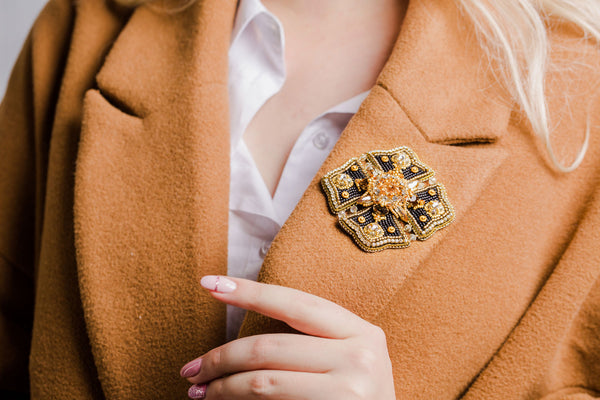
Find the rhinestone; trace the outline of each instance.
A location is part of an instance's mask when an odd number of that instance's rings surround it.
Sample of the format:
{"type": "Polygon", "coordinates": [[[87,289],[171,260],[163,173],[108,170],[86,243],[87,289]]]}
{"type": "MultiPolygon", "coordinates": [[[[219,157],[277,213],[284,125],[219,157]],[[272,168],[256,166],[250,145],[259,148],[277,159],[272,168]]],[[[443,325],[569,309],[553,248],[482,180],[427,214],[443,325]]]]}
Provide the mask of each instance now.
{"type": "Polygon", "coordinates": [[[381,205],[376,205],[373,207],[375,212],[382,215],[387,215],[389,211],[388,208],[380,206],[381,205]]]}
{"type": "Polygon", "coordinates": [[[354,205],[350,207],[349,211],[352,213],[356,213],[358,211],[358,207],[355,205],[354,205]]]}
{"type": "Polygon", "coordinates": [[[384,236],[385,233],[383,229],[379,224],[376,223],[372,223],[362,228],[362,231],[365,236],[371,240],[378,239],[384,236]]]}
{"type": "Polygon", "coordinates": [[[411,241],[415,241],[417,240],[417,236],[415,234],[411,234],[409,237],[410,242],[411,241]]]}
{"type": "Polygon", "coordinates": [[[425,183],[421,182],[419,182],[418,187],[418,189],[422,189],[426,186],[425,183]]]}
{"type": "Polygon", "coordinates": [[[404,227],[404,231],[407,232],[411,232],[412,230],[412,226],[410,224],[406,224],[404,227]]]}
{"type": "Polygon", "coordinates": [[[438,201],[437,200],[433,200],[433,201],[427,203],[424,207],[427,212],[434,217],[436,217],[443,214],[445,211],[444,205],[438,201]]]}
{"type": "Polygon", "coordinates": [[[429,180],[429,184],[432,185],[434,185],[437,181],[435,177],[431,177],[429,180]]]}
{"type": "Polygon", "coordinates": [[[344,173],[341,173],[336,175],[331,178],[332,183],[339,189],[343,189],[341,190],[347,189],[353,186],[354,182],[352,178],[348,175],[344,173]]]}
{"type": "Polygon", "coordinates": [[[403,169],[407,168],[410,164],[411,163],[410,159],[406,154],[402,153],[399,154],[392,157],[393,161],[395,161],[400,168],[403,169]]]}
{"type": "Polygon", "coordinates": [[[355,182],[356,185],[359,190],[364,191],[366,191],[368,187],[368,179],[366,179],[362,178],[364,179],[357,179],[355,182]]]}

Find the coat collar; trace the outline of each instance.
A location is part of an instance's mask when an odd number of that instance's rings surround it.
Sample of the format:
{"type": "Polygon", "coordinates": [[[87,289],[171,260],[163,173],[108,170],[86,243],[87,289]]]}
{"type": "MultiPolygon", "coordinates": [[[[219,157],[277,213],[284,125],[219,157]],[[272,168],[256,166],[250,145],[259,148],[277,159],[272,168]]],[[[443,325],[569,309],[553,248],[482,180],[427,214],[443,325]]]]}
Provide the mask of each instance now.
{"type": "MultiPolygon", "coordinates": [[[[199,289],[198,281],[201,274],[226,274],[229,176],[229,145],[227,83],[228,49],[237,1],[203,0],[184,12],[172,15],[138,7],[119,36],[97,76],[97,87],[86,94],[76,173],[75,202],[75,231],[80,287],[87,327],[102,384],[117,397],[122,397],[132,377],[140,376],[140,380],[162,382],[161,369],[137,368],[160,359],[163,364],[182,365],[192,354],[200,354],[221,343],[225,327],[224,308],[199,289]],[[131,342],[139,350],[132,355],[131,342]]],[[[507,126],[511,108],[500,100],[500,90],[482,65],[482,59],[470,31],[461,25],[453,1],[411,1],[397,44],[377,82],[272,245],[261,272],[261,280],[299,288],[329,298],[370,320],[381,312],[392,293],[431,255],[434,247],[443,245],[451,227],[407,249],[365,254],[337,227],[335,217],[330,215],[318,182],[322,175],[350,158],[370,150],[409,146],[438,173],[439,180],[446,185],[460,223],[506,155],[497,144],[507,126]],[[482,146],[449,146],[469,142],[488,143],[482,146]]],[[[245,334],[278,329],[271,321],[250,315],[243,328],[245,334]]],[[[186,384],[173,375],[168,390],[186,384]]],[[[150,397],[159,396],[156,387],[150,397]]]]}
{"type": "MultiPolygon", "coordinates": [[[[453,0],[437,1],[410,1],[399,37],[389,58],[376,82],[390,93],[425,138],[431,142],[448,144],[493,142],[501,137],[507,126],[513,105],[507,98],[505,90],[499,85],[471,27],[466,24],[453,0]]],[[[119,101],[119,105],[142,117],[162,109],[161,102],[170,100],[162,96],[167,86],[173,96],[180,98],[181,92],[209,83],[226,83],[231,27],[237,5],[235,0],[220,2],[213,0],[203,0],[186,12],[172,15],[141,8],[137,9],[97,78],[98,84],[107,96],[119,101]],[[158,23],[179,25],[171,33],[176,35],[169,40],[153,28],[158,23]]]]}
{"type": "Polygon", "coordinates": [[[471,27],[465,23],[466,19],[462,16],[454,1],[410,1],[400,34],[390,58],[379,76],[378,83],[388,91],[425,138],[431,142],[450,144],[477,142],[481,143],[492,142],[500,138],[506,130],[513,104],[508,100],[504,89],[499,85],[471,27]]]}

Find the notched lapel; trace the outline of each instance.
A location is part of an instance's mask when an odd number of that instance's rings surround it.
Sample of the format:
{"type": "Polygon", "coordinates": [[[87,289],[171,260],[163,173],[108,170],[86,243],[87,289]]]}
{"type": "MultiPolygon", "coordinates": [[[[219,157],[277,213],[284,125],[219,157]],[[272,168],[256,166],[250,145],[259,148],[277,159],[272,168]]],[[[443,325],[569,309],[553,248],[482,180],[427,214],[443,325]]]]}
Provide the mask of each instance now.
{"type": "MultiPolygon", "coordinates": [[[[329,157],[324,164],[296,208],[275,239],[265,260],[259,279],[265,282],[298,288],[329,299],[347,308],[368,320],[374,319],[409,275],[422,264],[437,246],[453,246],[443,238],[468,212],[507,156],[507,152],[498,145],[454,146],[431,143],[425,139],[386,90],[376,86],[353,118],[329,157]],[[384,250],[378,253],[367,253],[359,249],[352,239],[339,227],[336,216],[330,214],[325,196],[318,181],[327,172],[341,165],[349,159],[371,150],[392,149],[400,146],[408,146],[417,153],[421,160],[435,171],[437,180],[446,186],[448,196],[455,209],[456,219],[451,225],[437,232],[428,240],[414,242],[409,248],[384,250]]],[[[287,330],[281,324],[254,314],[249,314],[242,329],[242,336],[259,332],[287,330]]]]}
{"type": "Polygon", "coordinates": [[[456,2],[448,0],[435,1],[410,1],[401,32],[390,57],[377,82],[388,90],[423,136],[430,142],[449,144],[488,143],[501,139],[506,132],[511,112],[514,106],[504,88],[497,82],[493,68],[477,40],[477,36],[465,17],[461,15],[456,2]]]}
{"type": "Polygon", "coordinates": [[[215,1],[198,2],[186,12],[172,15],[141,7],[136,10],[112,48],[97,78],[99,90],[89,90],[86,95],[75,181],[75,234],[80,288],[87,328],[99,375],[107,398],[157,397],[170,398],[178,389],[184,394],[188,385],[176,375],[178,368],[191,358],[220,344],[225,333],[225,309],[198,286],[200,274],[226,274],[229,161],[229,147],[227,91],[227,52],[235,8],[235,1],[215,1]],[[164,377],[164,368],[148,368],[155,363],[172,366],[174,374],[164,377]],[[154,382],[145,389],[134,382],[154,382]]]}
{"type": "MultiPolygon", "coordinates": [[[[512,104],[487,67],[487,62],[473,34],[460,17],[454,1],[411,1],[397,43],[374,88],[346,129],[335,147],[273,243],[258,278],[264,282],[297,288],[331,300],[384,329],[389,337],[389,351],[395,372],[396,394],[403,398],[455,398],[473,378],[508,332],[505,326],[512,326],[508,317],[493,332],[493,339],[483,343],[469,328],[478,324],[452,326],[453,315],[461,315],[455,319],[469,321],[469,308],[457,309],[457,304],[475,304],[480,300],[475,296],[462,299],[455,289],[480,279],[490,286],[503,271],[481,268],[475,271],[466,266],[460,268],[448,263],[448,254],[463,254],[470,232],[480,232],[478,202],[490,197],[486,189],[492,187],[510,153],[502,141],[508,129],[512,104]],[[359,249],[348,235],[339,228],[336,217],[329,213],[327,202],[319,184],[320,177],[350,159],[371,150],[393,149],[400,146],[410,147],[422,161],[435,171],[437,180],[445,185],[456,216],[454,222],[425,241],[418,241],[403,249],[390,249],[375,253],[367,253],[359,249]],[[458,297],[459,303],[436,303],[447,292],[458,297]]],[[[241,336],[266,332],[289,331],[287,325],[249,312],[242,327],[241,336]]],[[[494,318],[474,320],[493,323],[494,318]]],[[[495,240],[479,235],[478,240],[495,240]]]]}

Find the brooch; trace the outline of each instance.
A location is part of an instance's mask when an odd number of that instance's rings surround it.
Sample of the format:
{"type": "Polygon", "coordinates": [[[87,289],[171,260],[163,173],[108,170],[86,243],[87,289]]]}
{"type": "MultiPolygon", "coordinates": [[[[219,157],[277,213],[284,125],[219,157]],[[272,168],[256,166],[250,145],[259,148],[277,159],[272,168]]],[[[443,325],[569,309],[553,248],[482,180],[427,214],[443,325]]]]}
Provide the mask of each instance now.
{"type": "Polygon", "coordinates": [[[454,220],[454,210],[448,199],[444,186],[436,181],[434,171],[420,161],[415,153],[406,146],[386,151],[372,151],[350,160],[340,167],[327,173],[320,181],[327,197],[330,211],[338,216],[339,221],[344,230],[350,234],[361,249],[368,252],[374,252],[389,248],[403,248],[409,246],[412,241],[428,239],[435,232],[449,225],[454,220]]]}

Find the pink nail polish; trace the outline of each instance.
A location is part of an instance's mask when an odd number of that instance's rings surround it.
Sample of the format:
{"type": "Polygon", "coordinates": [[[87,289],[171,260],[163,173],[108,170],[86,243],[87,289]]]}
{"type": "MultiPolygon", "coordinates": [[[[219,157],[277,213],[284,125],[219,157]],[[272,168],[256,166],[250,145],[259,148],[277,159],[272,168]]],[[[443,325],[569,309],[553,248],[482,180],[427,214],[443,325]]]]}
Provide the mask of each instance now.
{"type": "Polygon", "coordinates": [[[188,391],[188,394],[189,398],[194,399],[203,399],[206,397],[207,385],[205,384],[199,385],[195,385],[191,386],[188,391]]]}
{"type": "Polygon", "coordinates": [[[201,286],[208,290],[215,291],[221,293],[230,293],[234,291],[237,287],[236,283],[229,279],[225,277],[221,276],[204,276],[201,280],[201,286]]]}
{"type": "Polygon", "coordinates": [[[200,372],[201,369],[202,359],[197,359],[199,360],[194,360],[188,363],[184,366],[182,368],[180,372],[180,375],[184,378],[188,378],[192,377],[196,375],[200,372]]]}

